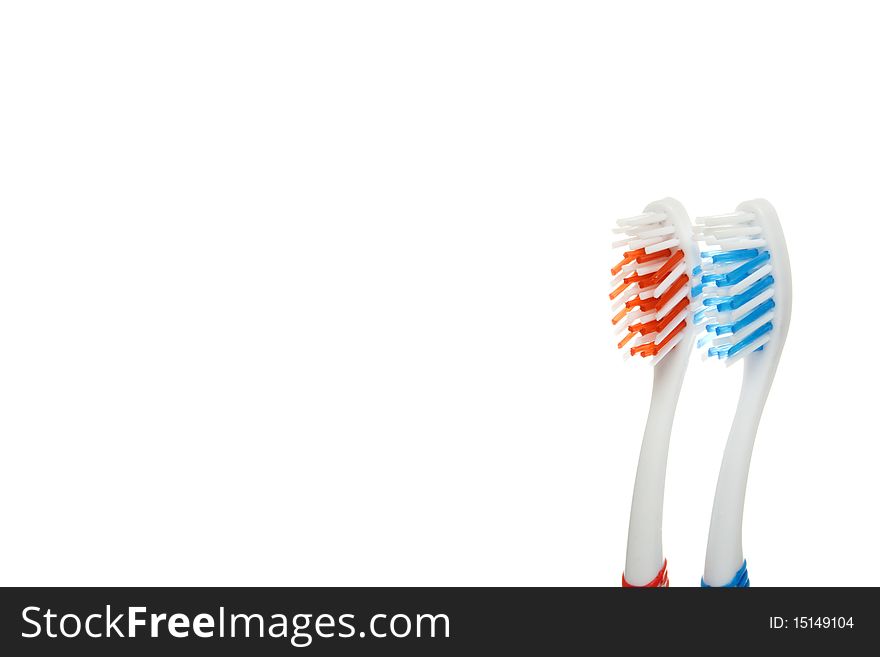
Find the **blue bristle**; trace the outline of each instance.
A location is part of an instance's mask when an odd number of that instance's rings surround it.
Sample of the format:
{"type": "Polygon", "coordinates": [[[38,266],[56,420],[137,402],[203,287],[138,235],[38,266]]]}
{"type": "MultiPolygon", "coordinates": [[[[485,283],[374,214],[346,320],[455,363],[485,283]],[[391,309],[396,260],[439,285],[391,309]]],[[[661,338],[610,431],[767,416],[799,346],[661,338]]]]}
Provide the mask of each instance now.
{"type": "Polygon", "coordinates": [[[747,326],[758,319],[770,310],[776,306],[775,302],[772,298],[760,304],[748,314],[733,324],[733,333],[737,332],[741,329],[747,326]]]}
{"type": "Polygon", "coordinates": [[[731,304],[731,310],[736,309],[747,303],[759,295],[759,294],[772,286],[775,280],[770,273],[757,281],[741,293],[735,296],[731,304]]]}
{"type": "Polygon", "coordinates": [[[721,250],[717,251],[705,251],[700,254],[702,258],[711,259],[713,264],[735,262],[752,258],[758,255],[759,251],[755,248],[749,249],[742,249],[726,251],[721,250]]]}
{"type": "Polygon", "coordinates": [[[766,251],[755,257],[749,260],[735,269],[725,274],[718,275],[716,285],[719,287],[735,285],[743,280],[749,275],[759,268],[763,263],[769,261],[770,257],[770,253],[766,251]]]}
{"type": "Polygon", "coordinates": [[[750,334],[745,338],[728,349],[726,355],[727,357],[731,357],[743,349],[763,335],[771,331],[773,327],[772,322],[767,322],[750,334]]]}
{"type": "Polygon", "coordinates": [[[708,356],[716,356],[720,359],[732,357],[763,335],[771,331],[773,327],[772,322],[767,322],[740,341],[732,345],[724,345],[708,348],[708,356]]]}
{"type": "Polygon", "coordinates": [[[732,296],[713,297],[704,299],[703,304],[708,307],[714,307],[720,312],[724,312],[736,309],[743,305],[757,296],[772,285],[774,281],[772,274],[768,274],[751,285],[739,294],[732,296]]]}
{"type": "Polygon", "coordinates": [[[772,298],[760,304],[748,314],[740,319],[736,322],[728,324],[717,325],[714,330],[716,335],[720,335],[733,334],[758,319],[775,306],[774,300],[772,298]]]}

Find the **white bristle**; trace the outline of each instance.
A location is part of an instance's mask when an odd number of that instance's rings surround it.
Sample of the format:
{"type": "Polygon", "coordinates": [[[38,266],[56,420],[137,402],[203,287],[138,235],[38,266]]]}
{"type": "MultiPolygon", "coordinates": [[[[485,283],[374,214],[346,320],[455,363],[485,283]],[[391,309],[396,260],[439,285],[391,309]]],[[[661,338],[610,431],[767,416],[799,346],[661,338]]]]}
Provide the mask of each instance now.
{"type": "Polygon", "coordinates": [[[655,342],[659,344],[680,324],[682,320],[686,319],[688,312],[687,307],[673,318],[661,332],[656,335],[655,342]]]}
{"type": "Polygon", "coordinates": [[[653,237],[664,236],[674,234],[675,230],[673,226],[660,225],[659,227],[650,228],[650,229],[642,231],[640,234],[641,237],[653,237]]]}
{"type": "Polygon", "coordinates": [[[704,240],[708,245],[720,247],[723,250],[731,250],[749,248],[760,248],[766,246],[766,241],[762,239],[739,239],[731,238],[729,239],[708,239],[704,240]]]}
{"type": "Polygon", "coordinates": [[[685,330],[679,333],[662,348],[658,352],[655,356],[652,365],[656,366],[685,336],[685,330]]]}
{"type": "Polygon", "coordinates": [[[664,263],[660,260],[656,260],[636,267],[635,271],[637,275],[641,276],[652,273],[656,271],[661,268],[664,263]]]}
{"type": "Polygon", "coordinates": [[[673,238],[665,241],[655,243],[649,246],[646,246],[645,249],[646,254],[652,254],[665,249],[671,249],[679,246],[680,242],[677,238],[673,238]]]}
{"type": "Polygon", "coordinates": [[[650,321],[655,315],[654,311],[644,311],[638,308],[633,310],[626,316],[632,320],[650,321]]]}
{"type": "Polygon", "coordinates": [[[729,287],[729,294],[733,295],[738,294],[768,274],[772,272],[772,265],[767,264],[754,272],[735,285],[729,287]]]}
{"type": "Polygon", "coordinates": [[[730,314],[731,321],[736,321],[750,312],[759,305],[773,296],[773,288],[771,287],[756,297],[740,307],[734,310],[730,314]]]}
{"type": "Polygon", "coordinates": [[[695,224],[703,226],[714,226],[735,224],[753,221],[755,217],[752,213],[744,212],[736,212],[732,213],[718,215],[699,217],[695,218],[695,224]]]}
{"type": "MultiPolygon", "coordinates": [[[[651,236],[657,231],[665,231],[665,224],[656,222],[654,223],[647,223],[636,226],[625,226],[612,229],[612,233],[617,234],[626,234],[632,236],[637,236],[646,237],[651,236]]],[[[662,235],[668,233],[662,232],[657,232],[656,235],[662,235]]]]}
{"type": "MultiPolygon", "coordinates": [[[[657,312],[657,319],[663,319],[670,310],[674,307],[684,298],[689,294],[688,286],[686,285],[669,299],[657,312]]],[[[688,310],[690,310],[689,306],[688,310]]]]}
{"type": "Polygon", "coordinates": [[[729,367],[744,357],[770,342],[772,334],[772,332],[762,336],[733,356],[725,359],[725,364],[729,367]]]}
{"type": "Polygon", "coordinates": [[[654,247],[658,244],[663,243],[663,237],[650,237],[642,239],[638,239],[630,241],[629,245],[632,250],[643,248],[645,248],[647,253],[652,252],[648,249],[654,247]]]}
{"type": "Polygon", "coordinates": [[[774,310],[769,310],[748,324],[742,327],[734,336],[747,336],[762,325],[772,320],[775,315],[774,310]]]}
{"type": "Polygon", "coordinates": [[[660,297],[682,274],[686,272],[687,266],[683,259],[676,267],[672,269],[662,281],[658,283],[653,295],[656,298],[660,297]]]}
{"type": "Polygon", "coordinates": [[[618,219],[616,223],[621,226],[637,226],[641,224],[661,222],[665,220],[666,216],[662,213],[648,212],[632,217],[622,219],[618,219]]]}
{"type": "Polygon", "coordinates": [[[749,237],[761,234],[761,227],[745,224],[741,224],[733,227],[719,229],[714,231],[714,237],[719,238],[741,237],[744,236],[749,237]]]}

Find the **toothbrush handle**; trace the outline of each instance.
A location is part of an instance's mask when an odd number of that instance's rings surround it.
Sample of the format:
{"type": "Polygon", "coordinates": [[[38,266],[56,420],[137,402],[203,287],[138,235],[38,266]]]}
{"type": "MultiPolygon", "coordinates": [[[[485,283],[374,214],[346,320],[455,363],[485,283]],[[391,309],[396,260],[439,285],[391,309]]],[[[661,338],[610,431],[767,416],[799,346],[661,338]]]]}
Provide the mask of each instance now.
{"type": "Polygon", "coordinates": [[[671,431],[676,407],[690,353],[689,341],[684,341],[654,368],[653,392],[640,453],[634,488],[629,527],[624,580],[630,586],[644,586],[655,580],[661,572],[665,576],[665,565],[662,546],[662,514],[667,460],[671,431]]]}
{"type": "Polygon", "coordinates": [[[744,565],[742,541],[742,526],[746,491],[751,457],[759,423],[772,381],[775,365],[765,354],[756,354],[745,360],[743,382],[739,401],[725,449],[717,483],[710,525],[703,581],[710,587],[728,586],[730,582],[738,579],[737,575],[744,565]],[[768,366],[772,366],[772,370],[768,372],[768,366]]]}

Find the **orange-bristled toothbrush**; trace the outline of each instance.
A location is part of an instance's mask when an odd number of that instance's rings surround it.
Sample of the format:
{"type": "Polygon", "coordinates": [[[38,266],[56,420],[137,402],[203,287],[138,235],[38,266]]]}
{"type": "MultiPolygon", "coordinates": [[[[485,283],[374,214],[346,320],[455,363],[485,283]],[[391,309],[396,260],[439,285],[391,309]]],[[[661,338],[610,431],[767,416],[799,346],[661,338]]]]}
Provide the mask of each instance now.
{"type": "Polygon", "coordinates": [[[653,366],[653,391],[643,438],[633,492],[623,583],[623,587],[668,587],[668,578],[662,544],[662,515],[667,459],[672,425],[694,338],[692,315],[692,278],[699,273],[699,257],[693,239],[691,222],[683,206],[675,199],[667,198],[648,205],[642,214],[617,221],[614,232],[624,235],[612,246],[625,249],[622,258],[612,269],[612,322],[619,332],[618,346],[627,356],[650,360],[653,366]]]}

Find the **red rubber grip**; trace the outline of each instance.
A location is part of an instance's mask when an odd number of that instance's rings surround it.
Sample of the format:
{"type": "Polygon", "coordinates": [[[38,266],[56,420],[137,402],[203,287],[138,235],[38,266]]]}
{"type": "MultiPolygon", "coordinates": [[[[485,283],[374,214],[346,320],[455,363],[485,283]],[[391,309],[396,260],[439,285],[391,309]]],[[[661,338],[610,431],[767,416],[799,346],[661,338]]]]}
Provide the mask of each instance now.
{"type": "Polygon", "coordinates": [[[667,571],[667,563],[665,559],[663,565],[661,568],[656,577],[646,584],[642,586],[638,586],[631,584],[626,581],[625,576],[622,576],[622,586],[625,588],[669,588],[669,583],[667,571]]]}

